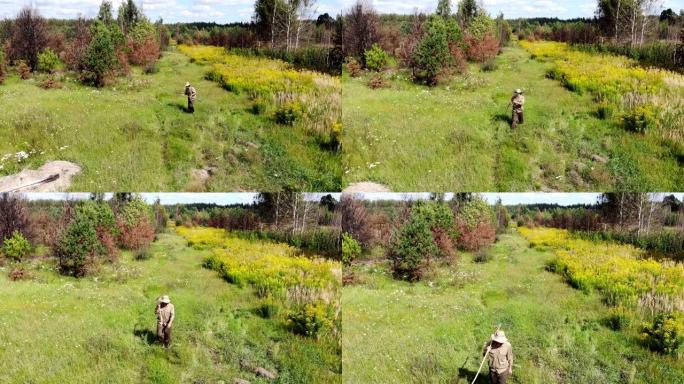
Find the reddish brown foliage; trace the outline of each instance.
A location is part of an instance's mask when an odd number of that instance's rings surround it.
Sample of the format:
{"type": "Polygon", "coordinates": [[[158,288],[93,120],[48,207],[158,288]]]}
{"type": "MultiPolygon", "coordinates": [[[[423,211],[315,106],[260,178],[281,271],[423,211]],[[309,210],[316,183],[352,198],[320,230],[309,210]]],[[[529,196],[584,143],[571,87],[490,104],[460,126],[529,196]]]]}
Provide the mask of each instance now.
{"type": "Polygon", "coordinates": [[[499,51],[499,42],[491,33],[487,33],[482,39],[477,39],[471,36],[466,36],[465,40],[468,46],[466,53],[467,58],[475,62],[483,63],[490,59],[495,58],[499,51]]]}
{"type": "Polygon", "coordinates": [[[148,67],[154,64],[160,56],[160,47],[158,42],[153,38],[148,38],[141,43],[139,43],[129,39],[128,44],[128,48],[130,52],[129,58],[131,63],[145,67],[148,67]]]}
{"type": "Polygon", "coordinates": [[[466,56],[464,52],[460,47],[455,44],[450,44],[450,53],[453,59],[453,65],[456,71],[460,74],[465,74],[468,69],[468,64],[466,56]]]}
{"type": "Polygon", "coordinates": [[[151,244],[155,237],[155,229],[153,224],[147,219],[143,219],[135,223],[130,224],[122,221],[123,220],[117,220],[117,224],[120,233],[118,239],[118,244],[123,248],[131,250],[137,250],[145,248],[151,244]]]}
{"type": "Polygon", "coordinates": [[[22,280],[26,280],[30,278],[31,277],[29,272],[23,267],[16,267],[18,268],[13,268],[10,272],[8,276],[9,276],[10,280],[15,281],[22,280]]]}
{"type": "Polygon", "coordinates": [[[52,76],[51,76],[46,79],[40,84],[41,88],[46,89],[59,89],[63,88],[63,83],[62,83],[57,80],[52,76]]]}
{"type": "Polygon", "coordinates": [[[444,258],[449,264],[454,264],[457,256],[453,241],[451,237],[444,229],[440,228],[434,228],[433,231],[433,239],[435,243],[438,247],[440,251],[440,257],[444,258]]]}
{"type": "Polygon", "coordinates": [[[368,224],[368,214],[362,201],[354,198],[352,196],[344,195],[338,205],[338,209],[341,214],[341,227],[343,232],[349,234],[364,247],[368,247],[372,237],[370,226],[368,224]]]}
{"type": "Polygon", "coordinates": [[[128,74],[130,71],[130,67],[127,53],[120,49],[116,49],[116,53],[117,59],[119,66],[119,71],[123,74],[128,74]]]}
{"type": "Polygon", "coordinates": [[[24,234],[28,233],[30,224],[28,211],[24,200],[8,193],[0,194],[0,242],[7,238],[11,237],[15,230],[24,234]]]}
{"type": "Polygon", "coordinates": [[[459,233],[458,244],[463,250],[474,252],[486,246],[493,244],[496,238],[496,229],[493,223],[489,221],[481,221],[471,227],[461,220],[457,220],[457,228],[459,233]]]}
{"type": "Polygon", "coordinates": [[[79,19],[75,28],[76,29],[75,36],[65,47],[63,54],[60,55],[62,60],[66,63],[69,69],[77,71],[83,70],[85,67],[85,59],[87,48],[91,39],[90,31],[84,19],[79,19]]]}
{"type": "Polygon", "coordinates": [[[38,64],[38,54],[46,48],[48,43],[47,30],[47,21],[31,8],[27,6],[20,11],[12,26],[12,33],[9,45],[10,49],[6,51],[11,61],[20,60],[24,60],[29,67],[29,72],[31,68],[36,69],[38,64]]]}
{"type": "Polygon", "coordinates": [[[27,63],[23,61],[20,61],[18,66],[17,68],[20,78],[23,80],[30,78],[31,74],[31,69],[27,63]]]}
{"type": "Polygon", "coordinates": [[[383,88],[388,86],[388,84],[386,80],[381,76],[383,75],[375,75],[370,77],[367,84],[369,88],[374,89],[383,88]]]}
{"type": "Polygon", "coordinates": [[[361,73],[362,67],[360,63],[355,59],[350,57],[346,64],[347,70],[349,73],[351,77],[357,77],[361,73]]]}
{"type": "Polygon", "coordinates": [[[65,51],[65,43],[66,39],[64,33],[59,32],[57,33],[52,33],[48,35],[47,44],[48,48],[53,49],[51,50],[60,55],[65,51]]]}
{"type": "Polygon", "coordinates": [[[104,253],[110,261],[115,261],[118,255],[119,251],[116,245],[116,240],[110,231],[101,228],[97,228],[97,233],[99,242],[101,243],[104,248],[104,253]]]}

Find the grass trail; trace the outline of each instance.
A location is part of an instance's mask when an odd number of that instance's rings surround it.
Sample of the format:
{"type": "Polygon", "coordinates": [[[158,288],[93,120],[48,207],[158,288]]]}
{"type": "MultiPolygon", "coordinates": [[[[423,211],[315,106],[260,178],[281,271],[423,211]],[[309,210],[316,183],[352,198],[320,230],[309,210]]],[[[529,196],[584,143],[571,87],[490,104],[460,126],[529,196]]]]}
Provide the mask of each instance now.
{"type": "MultiPolygon", "coordinates": [[[[613,332],[601,324],[607,310],[597,295],[585,295],[565,284],[560,277],[544,270],[545,263],[553,254],[529,248],[525,240],[516,233],[504,235],[491,251],[493,259],[485,264],[473,264],[470,254],[463,254],[457,270],[442,269],[432,281],[415,284],[394,281],[379,267],[364,267],[361,273],[362,285],[344,287],[342,299],[344,318],[343,349],[343,383],[373,383],[394,382],[417,383],[470,383],[480,363],[482,346],[497,325],[501,324],[513,346],[515,358],[513,383],[684,383],[684,368],[680,362],[657,356],[636,345],[633,332],[613,332]]],[[[486,374],[478,383],[488,383],[486,374]]]]}
{"type": "Polygon", "coordinates": [[[498,70],[482,73],[478,67],[471,66],[469,75],[455,77],[450,83],[434,88],[414,85],[402,74],[394,75],[390,88],[373,90],[366,86],[367,77],[351,78],[345,74],[343,81],[343,121],[345,125],[343,164],[346,173],[344,184],[368,180],[384,184],[397,191],[503,190],[508,191],[551,190],[612,190],[618,188],[665,190],[682,186],[683,178],[681,167],[665,148],[595,117],[596,106],[589,95],[578,95],[563,88],[559,82],[546,78],[546,64],[535,61],[521,48],[516,45],[506,48],[497,59],[498,70]],[[509,130],[510,110],[506,106],[515,88],[524,88],[526,93],[525,123],[515,131],[509,130]]]}
{"type": "Polygon", "coordinates": [[[68,160],[79,164],[84,170],[75,179],[71,189],[77,191],[129,190],[133,191],[278,190],[286,187],[305,190],[333,190],[339,186],[339,156],[319,148],[314,139],[297,128],[277,126],[269,116],[259,116],[248,112],[252,104],[246,96],[228,92],[215,83],[204,79],[209,67],[191,63],[187,57],[172,48],[158,62],[159,73],[144,76],[136,67],[130,77],[118,79],[116,84],[100,89],[82,86],[71,77],[63,89],[43,90],[37,86],[45,74],[24,82],[11,75],[0,89],[0,104],[10,107],[0,116],[0,154],[24,151],[32,153],[27,162],[0,170],[4,175],[28,166],[35,168],[50,160],[68,160]],[[185,81],[191,82],[198,92],[195,115],[185,113],[186,98],[183,94],[185,81]],[[191,179],[191,169],[215,168],[215,174],[205,186],[191,179]]]}
{"type": "Polygon", "coordinates": [[[186,241],[176,234],[164,234],[152,247],[152,258],[144,261],[134,261],[125,253],[118,267],[106,266],[97,278],[74,279],[59,276],[53,271],[33,271],[36,277],[31,281],[9,282],[4,271],[0,277],[0,383],[201,383],[232,382],[233,378],[242,378],[254,383],[270,382],[240,369],[240,360],[280,372],[278,383],[337,382],[340,374],[332,371],[336,364],[315,342],[295,336],[276,323],[253,314],[257,299],[250,288],[241,289],[218,278],[215,272],[201,267],[204,252],[186,247],[186,241]],[[174,323],[174,342],[168,352],[155,343],[156,321],[153,309],[160,294],[169,294],[176,308],[177,319],[174,323]]]}

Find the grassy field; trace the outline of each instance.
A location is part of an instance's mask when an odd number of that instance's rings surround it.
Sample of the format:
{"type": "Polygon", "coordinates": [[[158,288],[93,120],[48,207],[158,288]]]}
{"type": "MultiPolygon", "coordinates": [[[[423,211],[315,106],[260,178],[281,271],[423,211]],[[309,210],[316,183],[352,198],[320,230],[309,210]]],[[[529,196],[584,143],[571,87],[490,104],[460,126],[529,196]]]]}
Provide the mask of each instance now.
{"type": "Polygon", "coordinates": [[[276,123],[271,114],[256,114],[252,112],[253,103],[247,95],[228,91],[204,77],[212,67],[195,63],[172,47],[158,63],[159,73],[144,76],[137,67],[130,75],[103,89],[97,89],[80,85],[71,75],[65,77],[63,89],[44,90],[38,86],[45,75],[38,75],[33,80],[21,81],[16,74],[10,76],[0,88],[0,104],[7,106],[0,116],[0,175],[12,174],[26,167],[36,168],[49,160],[67,160],[79,164],[83,170],[75,179],[71,191],[226,191],[256,190],[265,191],[288,189],[312,191],[332,191],[340,189],[341,175],[340,156],[333,150],[323,148],[315,137],[299,126],[284,126],[276,123]],[[198,93],[195,115],[185,113],[186,98],[183,94],[185,81],[192,82],[198,93]],[[208,169],[213,174],[205,184],[191,176],[193,169],[208,169]],[[17,162],[14,154],[21,151],[28,153],[29,159],[17,162]]]}
{"type": "Polygon", "coordinates": [[[639,134],[627,132],[614,121],[600,119],[597,115],[597,105],[589,94],[578,94],[563,87],[560,82],[545,77],[550,64],[534,60],[518,45],[505,48],[496,61],[498,70],[485,72],[472,65],[468,75],[456,77],[435,88],[414,85],[401,70],[390,75],[390,87],[374,90],[367,87],[368,73],[355,79],[343,74],[343,121],[345,128],[343,147],[344,184],[366,181],[381,183],[396,191],[430,190],[435,191],[464,190],[541,191],[564,190],[677,190],[684,186],[684,175],[677,158],[666,144],[639,134]],[[525,123],[513,132],[509,129],[510,113],[507,104],[515,88],[524,88],[526,93],[525,123]]]}
{"type": "MultiPolygon", "coordinates": [[[[599,294],[582,292],[572,288],[561,277],[545,270],[546,263],[555,256],[552,251],[530,247],[527,241],[515,231],[501,237],[490,251],[491,260],[484,264],[473,263],[471,254],[462,254],[457,269],[441,268],[433,278],[414,284],[393,280],[386,265],[366,261],[355,266],[360,284],[344,287],[342,296],[344,319],[343,348],[343,383],[383,383],[387,382],[428,383],[471,383],[480,363],[482,346],[497,325],[501,324],[513,346],[515,356],[512,383],[684,383],[684,366],[681,361],[654,354],[637,343],[637,324],[626,330],[616,332],[603,325],[608,310],[599,294]]],[[[488,383],[486,375],[477,382],[488,383]]]]}
{"type": "MultiPolygon", "coordinates": [[[[153,245],[150,260],[134,261],[128,253],[122,254],[120,263],[104,266],[98,274],[79,280],[59,276],[43,262],[35,263],[32,280],[11,282],[7,277],[7,265],[0,270],[0,383],[232,383],[234,378],[242,378],[254,383],[332,383],[340,381],[340,352],[337,344],[328,340],[297,336],[291,332],[279,321],[260,317],[255,312],[258,300],[252,287],[229,284],[214,271],[202,267],[203,260],[211,251],[188,247],[185,239],[173,232],[162,235],[153,245]],[[154,310],[157,298],[163,294],[169,294],[175,306],[177,318],[174,324],[174,341],[168,352],[155,342],[156,321],[154,310]],[[259,366],[278,373],[278,380],[272,381],[256,376],[247,366],[259,366]]],[[[255,242],[252,254],[258,254],[264,248],[255,242]]]]}

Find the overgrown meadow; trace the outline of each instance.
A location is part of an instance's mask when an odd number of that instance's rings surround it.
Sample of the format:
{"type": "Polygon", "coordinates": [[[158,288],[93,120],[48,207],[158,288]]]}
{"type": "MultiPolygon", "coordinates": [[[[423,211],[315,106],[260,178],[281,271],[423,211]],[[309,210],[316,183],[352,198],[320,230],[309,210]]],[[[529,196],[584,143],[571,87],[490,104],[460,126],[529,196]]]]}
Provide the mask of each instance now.
{"type": "Polygon", "coordinates": [[[0,369],[3,373],[3,382],[78,383],[108,382],[123,383],[231,382],[236,378],[255,383],[332,383],[340,381],[339,314],[339,298],[335,297],[340,265],[293,256],[298,252],[289,246],[257,241],[239,240],[213,229],[179,227],[160,234],[143,259],[127,251],[121,253],[117,262],[102,264],[97,271],[79,279],[59,275],[51,259],[42,256],[28,258],[23,263],[27,274],[20,279],[12,282],[6,273],[15,267],[11,260],[5,259],[0,271],[0,299],[5,314],[0,322],[0,369]],[[158,297],[168,293],[176,309],[172,347],[166,351],[156,342],[154,306],[158,297]],[[249,265],[249,278],[246,271],[235,272],[231,263],[219,270],[240,277],[241,284],[227,284],[226,277],[209,268],[208,260],[214,260],[218,252],[220,246],[222,260],[229,261],[236,257],[249,265]],[[308,271],[316,282],[286,279],[288,288],[283,291],[274,288],[288,270],[292,276],[308,271]],[[256,374],[258,367],[278,375],[272,380],[256,374]],[[189,238],[197,242],[197,237],[210,238],[221,243],[194,242],[189,246],[189,238]],[[269,287],[266,292],[250,279],[267,283],[269,287]]]}
{"type": "MultiPolygon", "coordinates": [[[[389,265],[373,253],[351,267],[357,279],[344,287],[342,296],[345,325],[342,341],[344,350],[355,350],[343,355],[343,383],[382,383],[387,381],[450,383],[471,383],[480,364],[482,346],[497,326],[501,325],[512,344],[515,356],[511,383],[650,383],[657,382],[680,383],[683,379],[681,358],[662,351],[650,351],[649,335],[665,335],[682,324],[668,319],[661,320],[638,310],[638,304],[610,304],[610,298],[616,296],[606,287],[614,287],[621,299],[637,292],[646,296],[681,300],[681,266],[638,259],[638,251],[629,246],[586,242],[571,239],[552,229],[509,229],[488,251],[459,253],[457,266],[441,266],[431,276],[413,284],[392,278],[389,265]],[[559,239],[564,243],[559,248],[539,245],[537,237],[559,239]],[[572,287],[573,278],[581,282],[582,290],[572,287]],[[557,265],[556,274],[548,266],[557,265]]],[[[478,378],[478,383],[488,383],[485,366],[485,375],[478,378]]]]}
{"type": "Polygon", "coordinates": [[[369,80],[377,75],[370,71],[353,78],[347,69],[343,75],[344,91],[342,102],[345,133],[343,140],[344,184],[372,180],[395,190],[499,190],[503,191],[604,190],[678,190],[683,183],[680,156],[682,117],[681,76],[667,71],[642,69],[626,58],[575,51],[559,43],[520,42],[504,48],[489,67],[470,65],[465,74],[449,76],[436,87],[415,85],[409,72],[391,67],[383,75],[383,87],[369,87],[369,80]],[[510,129],[510,109],[507,104],[515,88],[524,88],[526,98],[525,122],[515,130],[510,129]],[[520,47],[531,49],[549,48],[557,55],[549,64],[541,53],[532,55],[520,47]]]}
{"type": "MultiPolygon", "coordinates": [[[[193,191],[231,190],[339,190],[341,183],[341,170],[335,142],[340,127],[334,115],[339,112],[333,100],[340,95],[334,92],[336,81],[332,78],[308,84],[310,95],[303,95],[297,100],[322,99],[322,103],[297,104],[279,114],[269,108],[275,102],[270,98],[255,104],[247,91],[258,85],[245,82],[240,94],[228,91],[215,82],[205,79],[211,70],[208,64],[193,63],[173,46],[164,53],[151,74],[132,66],[129,76],[115,78],[104,88],[94,88],[80,84],[74,73],[61,71],[50,75],[37,72],[23,81],[14,68],[10,68],[9,75],[0,89],[0,102],[9,106],[0,118],[0,175],[7,175],[29,168],[34,169],[51,160],[69,160],[82,167],[82,171],[74,180],[70,189],[92,191],[116,190],[193,191]],[[199,91],[195,114],[186,114],[183,87],[187,80],[199,91]],[[39,86],[49,77],[61,82],[62,88],[43,89],[39,86]]],[[[232,76],[234,71],[254,70],[257,63],[266,68],[284,64],[261,58],[242,66],[224,67],[225,74],[232,76]]]]}

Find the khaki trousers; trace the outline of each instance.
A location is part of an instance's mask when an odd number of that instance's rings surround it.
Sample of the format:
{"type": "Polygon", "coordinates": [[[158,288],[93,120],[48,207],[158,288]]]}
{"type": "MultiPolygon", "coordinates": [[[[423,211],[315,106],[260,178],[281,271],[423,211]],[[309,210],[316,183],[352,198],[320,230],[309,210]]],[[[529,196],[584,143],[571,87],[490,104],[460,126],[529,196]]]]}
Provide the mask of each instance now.
{"type": "Polygon", "coordinates": [[[509,375],[508,371],[506,371],[502,373],[498,373],[494,370],[490,370],[489,376],[490,382],[490,384],[506,384],[507,381],[510,375],[509,375]]]}
{"type": "Polygon", "coordinates": [[[157,337],[159,342],[164,345],[167,349],[170,345],[171,341],[172,328],[168,327],[158,322],[157,327],[157,337]]]}

